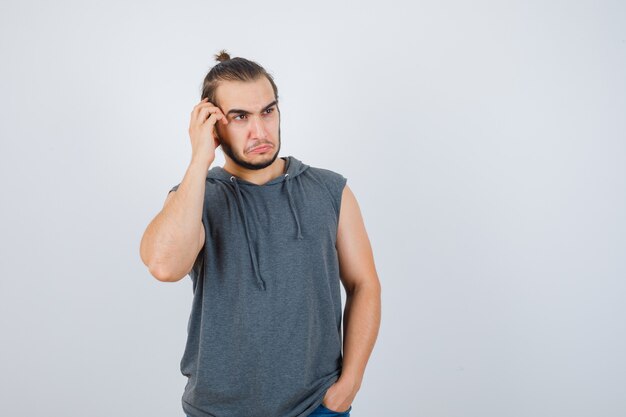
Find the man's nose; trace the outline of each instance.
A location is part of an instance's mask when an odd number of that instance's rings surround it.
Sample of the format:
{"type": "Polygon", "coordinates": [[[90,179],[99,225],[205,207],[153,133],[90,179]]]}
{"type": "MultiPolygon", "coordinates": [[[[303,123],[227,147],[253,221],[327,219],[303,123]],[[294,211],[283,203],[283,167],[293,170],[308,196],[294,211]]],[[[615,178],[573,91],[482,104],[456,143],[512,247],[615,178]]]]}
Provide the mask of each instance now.
{"type": "Polygon", "coordinates": [[[257,138],[261,139],[265,138],[266,134],[266,131],[263,120],[260,119],[260,118],[254,117],[252,119],[252,134],[257,138]]]}

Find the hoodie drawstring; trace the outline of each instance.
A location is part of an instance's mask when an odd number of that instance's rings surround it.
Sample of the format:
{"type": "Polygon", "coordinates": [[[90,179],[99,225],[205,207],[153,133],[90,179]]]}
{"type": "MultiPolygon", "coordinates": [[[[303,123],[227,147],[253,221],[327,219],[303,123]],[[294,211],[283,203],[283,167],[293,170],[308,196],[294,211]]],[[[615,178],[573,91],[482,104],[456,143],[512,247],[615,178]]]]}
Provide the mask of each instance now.
{"type": "MultiPolygon", "coordinates": [[[[266,290],[266,283],[261,275],[258,263],[257,255],[252,244],[252,240],[250,237],[248,220],[244,206],[242,194],[236,177],[232,174],[230,177],[230,181],[234,184],[239,205],[243,219],[246,236],[250,255],[256,279],[261,290],[266,290]]],[[[285,185],[291,210],[297,226],[297,233],[296,238],[300,240],[304,239],[301,230],[301,226],[295,206],[291,191],[291,178],[289,174],[285,174],[285,185]]]]}
{"type": "Polygon", "coordinates": [[[240,210],[241,210],[244,222],[244,227],[248,244],[249,251],[255,274],[258,284],[261,290],[266,290],[266,284],[261,275],[257,261],[257,256],[252,246],[251,239],[249,233],[248,226],[248,222],[247,218],[243,204],[243,199],[239,187],[238,182],[235,176],[230,177],[231,182],[233,182],[235,186],[237,197],[239,201],[240,210]]]}
{"type": "Polygon", "coordinates": [[[301,232],[301,228],[298,216],[295,207],[291,193],[291,183],[290,179],[289,174],[285,174],[286,182],[286,187],[289,200],[291,209],[297,226],[297,233],[296,238],[302,240],[303,236],[301,232]]]}

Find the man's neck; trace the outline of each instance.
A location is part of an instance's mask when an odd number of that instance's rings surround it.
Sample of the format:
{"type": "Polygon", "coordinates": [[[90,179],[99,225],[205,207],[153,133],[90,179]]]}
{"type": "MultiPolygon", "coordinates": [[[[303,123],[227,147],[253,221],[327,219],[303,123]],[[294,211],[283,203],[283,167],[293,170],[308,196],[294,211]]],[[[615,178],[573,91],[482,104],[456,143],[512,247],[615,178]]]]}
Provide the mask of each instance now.
{"type": "Polygon", "coordinates": [[[262,185],[284,174],[286,167],[286,161],[281,157],[277,157],[273,163],[267,167],[259,170],[250,170],[239,166],[233,163],[229,163],[228,159],[223,167],[224,170],[232,175],[258,185],[262,185]]]}

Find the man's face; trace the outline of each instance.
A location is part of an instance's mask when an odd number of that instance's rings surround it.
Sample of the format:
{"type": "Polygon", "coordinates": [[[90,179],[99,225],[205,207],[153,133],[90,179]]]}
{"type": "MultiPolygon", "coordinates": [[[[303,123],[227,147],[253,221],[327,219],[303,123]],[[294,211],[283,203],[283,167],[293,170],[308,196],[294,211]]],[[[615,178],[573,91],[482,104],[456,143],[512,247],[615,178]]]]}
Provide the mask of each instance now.
{"type": "Polygon", "coordinates": [[[229,81],[222,81],[216,89],[216,102],[228,120],[228,124],[216,123],[217,134],[225,154],[236,164],[246,169],[255,170],[262,169],[272,164],[276,159],[279,153],[281,143],[280,138],[280,114],[271,84],[265,76],[251,82],[229,81]]]}

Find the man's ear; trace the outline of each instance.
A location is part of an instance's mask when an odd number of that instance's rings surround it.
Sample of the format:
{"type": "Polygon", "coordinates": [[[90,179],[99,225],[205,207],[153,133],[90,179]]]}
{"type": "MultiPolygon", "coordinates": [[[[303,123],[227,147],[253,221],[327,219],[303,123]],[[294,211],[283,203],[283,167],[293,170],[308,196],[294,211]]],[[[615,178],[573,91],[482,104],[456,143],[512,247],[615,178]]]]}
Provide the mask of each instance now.
{"type": "Polygon", "coordinates": [[[220,144],[221,146],[222,142],[222,139],[218,131],[218,125],[221,121],[219,120],[215,122],[214,128],[214,132],[215,136],[220,144]]]}

